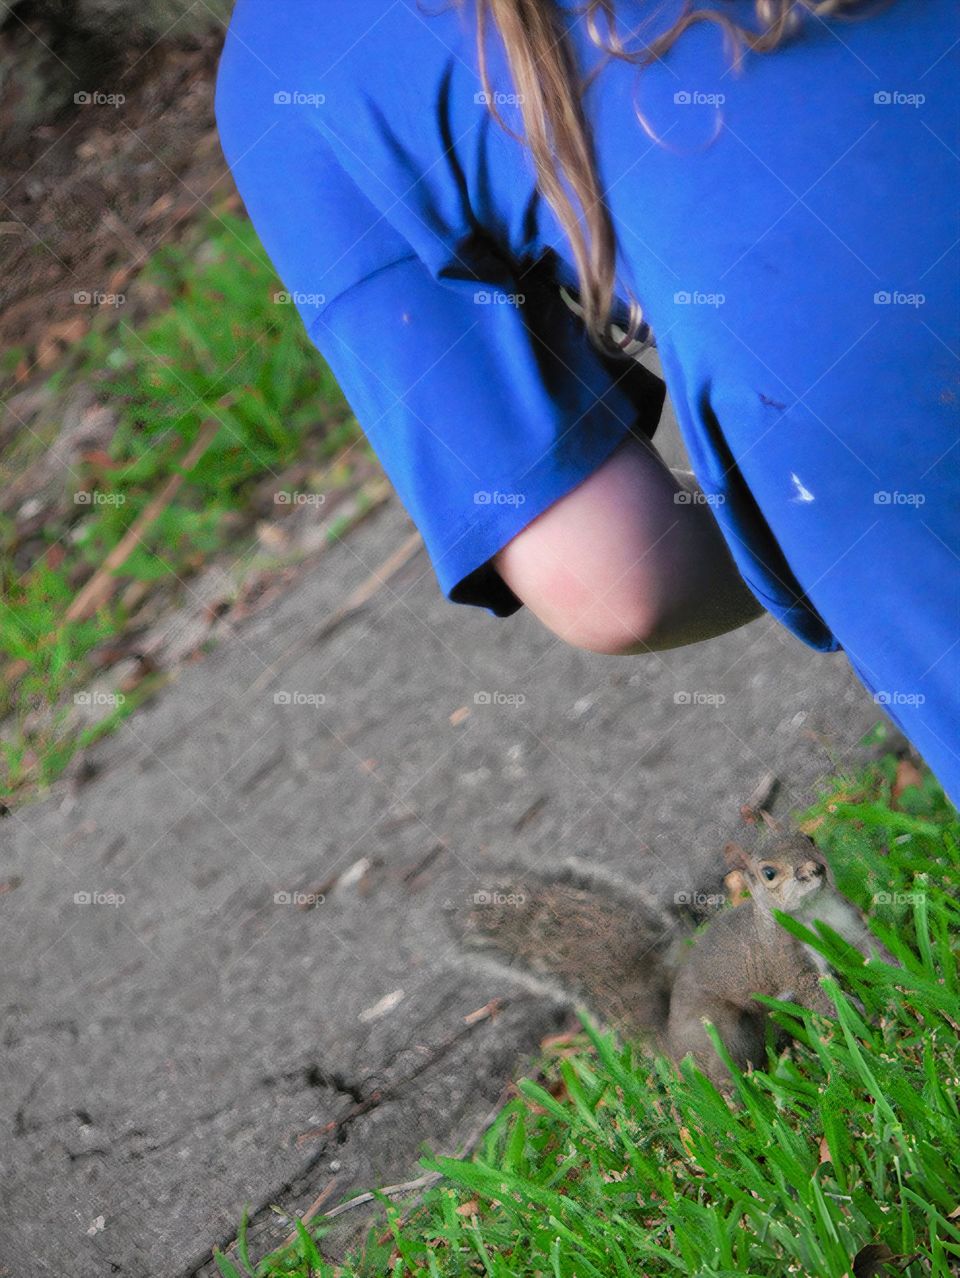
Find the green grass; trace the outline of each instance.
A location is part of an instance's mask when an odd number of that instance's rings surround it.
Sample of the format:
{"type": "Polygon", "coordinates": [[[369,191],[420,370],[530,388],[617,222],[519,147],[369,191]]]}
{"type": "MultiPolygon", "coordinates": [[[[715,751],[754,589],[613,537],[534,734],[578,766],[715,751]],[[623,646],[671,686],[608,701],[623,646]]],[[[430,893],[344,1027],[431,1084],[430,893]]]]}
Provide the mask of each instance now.
{"type": "MultiPolygon", "coordinates": [[[[130,624],[119,591],[135,582],[172,591],[212,555],[234,545],[251,517],[251,494],[273,475],[279,491],[284,470],[302,458],[321,471],[359,431],[328,368],[309,342],[293,306],[275,301],[281,288],[248,221],[225,212],[194,228],[183,244],[162,248],[141,272],[128,310],[146,312],[143,320],[127,322],[122,311],[100,316],[51,381],[59,393],[80,377],[94,383],[98,398],[116,413],[117,425],[105,455],[94,454],[78,473],[74,472],[43,535],[43,544],[24,565],[11,520],[0,521],[0,668],[9,673],[0,696],[0,719],[11,718],[21,725],[0,751],[0,793],[8,799],[52,778],[83,740],[70,739],[62,698],[88,677],[91,650],[130,624]],[[179,468],[182,458],[211,418],[221,425],[180,489],[117,572],[117,594],[91,620],[67,621],[64,615],[80,587],[179,468]]],[[[15,440],[14,452],[36,452],[35,437],[15,440]]],[[[0,469],[15,469],[16,457],[0,458],[0,469]]]]}
{"type": "Polygon", "coordinates": [[[837,1018],[819,1020],[784,1003],[775,1014],[795,1031],[799,1041],[765,1070],[736,1078],[736,1102],[732,1107],[691,1067],[678,1079],[668,1064],[636,1044],[622,1045],[587,1022],[576,1053],[543,1061],[538,1081],[527,1080],[499,1116],[472,1160],[425,1156],[423,1166],[445,1176],[412,1211],[385,1203],[386,1222],[373,1230],[361,1254],[337,1268],[322,1260],[311,1235],[300,1226],[298,1243],[253,1267],[243,1244],[217,1260],[225,1278],[254,1274],[276,1278],[453,1278],[603,1278],[687,1274],[715,1278],[792,1274],[845,1278],[863,1247],[882,1244],[899,1257],[917,1256],[901,1272],[943,1278],[960,1271],[960,995],[956,949],[960,926],[960,822],[931,778],[890,805],[896,762],[889,758],[858,779],[836,782],[803,820],[830,856],[843,890],[871,911],[883,940],[903,964],[902,970],[863,962],[836,937],[825,933],[820,942],[839,974],[829,985],[837,1018]]]}

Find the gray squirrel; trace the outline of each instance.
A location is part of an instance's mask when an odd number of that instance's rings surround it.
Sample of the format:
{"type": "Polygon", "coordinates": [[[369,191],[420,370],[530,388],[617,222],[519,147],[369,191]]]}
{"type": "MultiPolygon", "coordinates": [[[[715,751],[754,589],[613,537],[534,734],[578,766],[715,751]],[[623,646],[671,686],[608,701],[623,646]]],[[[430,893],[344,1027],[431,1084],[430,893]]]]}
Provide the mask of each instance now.
{"type": "Polygon", "coordinates": [[[872,936],[859,909],[838,892],[823,854],[805,834],[784,834],[777,829],[752,855],[734,842],[724,848],[728,866],[745,879],[751,896],[742,904],[721,910],[691,945],[677,970],[672,989],[666,1036],[669,1053],[677,1064],[690,1053],[698,1067],[719,1086],[728,1086],[730,1076],[705,1030],[703,1020],[710,1020],[738,1068],[762,1067],[766,1060],[768,1009],[753,997],[758,994],[793,1002],[828,1016],[835,1010],[819,981],[828,968],[822,955],[787,932],[772,915],[778,909],[811,929],[816,919],[826,924],[865,956],[897,964],[887,950],[872,936]]]}

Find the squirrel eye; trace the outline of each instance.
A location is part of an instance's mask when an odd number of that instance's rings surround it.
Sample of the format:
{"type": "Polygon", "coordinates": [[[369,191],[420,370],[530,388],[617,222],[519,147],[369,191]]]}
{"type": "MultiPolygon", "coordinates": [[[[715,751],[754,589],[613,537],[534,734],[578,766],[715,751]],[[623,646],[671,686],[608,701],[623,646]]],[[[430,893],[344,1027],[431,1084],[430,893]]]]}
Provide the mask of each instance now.
{"type": "Polygon", "coordinates": [[[768,882],[774,880],[777,876],[777,872],[774,867],[768,865],[768,866],[763,867],[762,872],[763,876],[768,882]]]}

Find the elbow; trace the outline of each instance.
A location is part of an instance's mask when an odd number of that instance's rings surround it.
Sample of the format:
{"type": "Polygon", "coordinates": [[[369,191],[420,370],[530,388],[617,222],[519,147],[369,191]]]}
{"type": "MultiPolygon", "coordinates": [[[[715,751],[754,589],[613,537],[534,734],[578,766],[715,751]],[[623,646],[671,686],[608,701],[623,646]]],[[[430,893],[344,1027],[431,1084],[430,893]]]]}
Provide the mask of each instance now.
{"type": "Polygon", "coordinates": [[[638,574],[627,574],[620,582],[603,572],[591,575],[574,570],[562,560],[553,560],[547,565],[542,560],[537,564],[536,581],[517,580],[527,574],[509,573],[512,587],[528,608],[548,630],[566,643],[581,650],[607,655],[633,655],[662,646],[669,624],[663,610],[645,587],[651,583],[638,580],[638,574]]]}
{"type": "Polygon", "coordinates": [[[651,447],[630,439],[583,482],[534,519],[495,555],[492,563],[511,589],[553,634],[579,649],[610,655],[629,655],[678,646],[720,633],[755,616],[755,605],[737,576],[710,514],[698,506],[676,503],[677,483],[651,447]]]}
{"type": "Polygon", "coordinates": [[[570,645],[582,650],[605,655],[633,655],[661,647],[664,635],[663,619],[640,596],[618,596],[612,599],[600,596],[582,605],[579,600],[572,608],[562,600],[536,614],[549,630],[570,645]]]}

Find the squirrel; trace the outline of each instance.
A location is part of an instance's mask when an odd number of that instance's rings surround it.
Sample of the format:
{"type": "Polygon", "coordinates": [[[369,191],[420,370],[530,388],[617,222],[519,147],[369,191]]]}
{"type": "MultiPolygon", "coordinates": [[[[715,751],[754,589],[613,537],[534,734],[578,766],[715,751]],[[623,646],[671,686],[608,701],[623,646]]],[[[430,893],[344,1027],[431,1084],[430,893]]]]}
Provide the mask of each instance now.
{"type": "Polygon", "coordinates": [[[825,923],[868,959],[874,957],[896,966],[896,960],[869,931],[860,909],[839,893],[821,850],[803,833],[785,834],[770,820],[774,833],[751,854],[737,843],[728,843],[723,851],[733,874],[745,880],[751,896],[742,904],[721,910],[692,944],[678,968],[672,988],[666,1033],[667,1048],[676,1065],[690,1053],[698,1067],[719,1086],[729,1086],[729,1072],[716,1052],[702,1022],[710,1020],[738,1068],[764,1065],[769,1011],[753,997],[758,994],[793,1002],[816,1012],[832,1016],[834,1009],[819,981],[828,968],[822,955],[787,932],[772,915],[777,909],[811,928],[815,919],[825,923]]]}
{"type": "Polygon", "coordinates": [[[495,899],[478,904],[463,917],[451,909],[447,924],[458,943],[539,980],[553,978],[557,989],[568,995],[570,1017],[577,1003],[584,1004],[604,1023],[679,1061],[689,1052],[703,1071],[726,1087],[727,1074],[701,1021],[710,1019],[740,1067],[765,1065],[769,1017],[753,994],[771,995],[831,1016],[835,1010],[818,981],[828,966],[819,952],[795,939],[772,916],[773,909],[788,913],[809,928],[819,918],[863,954],[897,966],[897,962],[871,934],[859,909],[838,892],[823,854],[805,834],[786,834],[758,799],[740,811],[758,835],[753,856],[737,843],[726,844],[726,899],[717,892],[692,905],[687,894],[677,894],[672,904],[573,857],[564,869],[547,876],[516,863],[505,864],[497,875],[495,899]],[[749,899],[737,905],[737,882],[750,891],[749,899]],[[695,930],[709,910],[706,927],[695,930]]]}

